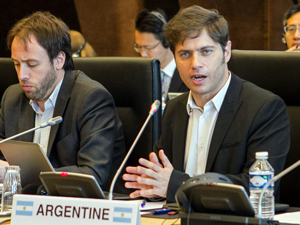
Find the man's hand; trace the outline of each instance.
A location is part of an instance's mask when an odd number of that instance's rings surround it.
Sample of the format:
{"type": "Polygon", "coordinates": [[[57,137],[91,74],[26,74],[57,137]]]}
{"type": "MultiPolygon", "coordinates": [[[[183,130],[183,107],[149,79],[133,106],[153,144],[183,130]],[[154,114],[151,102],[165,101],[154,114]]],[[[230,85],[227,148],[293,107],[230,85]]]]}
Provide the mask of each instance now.
{"type": "Polygon", "coordinates": [[[163,150],[159,150],[159,157],[162,163],[160,163],[156,154],[152,152],[149,156],[149,160],[141,158],[139,162],[142,166],[132,167],[127,167],[126,170],[129,173],[123,175],[123,178],[126,182],[124,187],[128,188],[138,189],[129,195],[132,198],[140,197],[150,198],[159,196],[165,198],[167,195],[167,190],[171,174],[173,170],[173,167],[168,159],[165,154],[163,150]]]}
{"type": "Polygon", "coordinates": [[[3,160],[0,160],[0,182],[2,182],[4,178],[5,168],[6,167],[10,165],[5,161],[3,160]]]}
{"type": "Polygon", "coordinates": [[[288,52],[293,52],[298,51],[296,52],[300,51],[300,47],[297,45],[295,45],[290,48],[285,51],[288,52]]]}

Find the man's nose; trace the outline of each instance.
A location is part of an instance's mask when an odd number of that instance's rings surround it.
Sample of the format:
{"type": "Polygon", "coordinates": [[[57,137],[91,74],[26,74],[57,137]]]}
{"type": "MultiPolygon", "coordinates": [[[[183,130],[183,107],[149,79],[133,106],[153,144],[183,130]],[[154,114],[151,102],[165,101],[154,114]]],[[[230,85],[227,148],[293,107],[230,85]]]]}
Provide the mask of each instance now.
{"type": "Polygon", "coordinates": [[[299,27],[298,25],[294,34],[294,37],[300,38],[300,24],[299,27]]]}
{"type": "Polygon", "coordinates": [[[143,57],[149,57],[149,55],[147,51],[143,49],[140,50],[140,55],[143,57]]]}
{"type": "Polygon", "coordinates": [[[193,69],[199,69],[197,68],[201,67],[202,63],[202,61],[201,57],[196,54],[194,54],[191,58],[191,65],[193,69]]]}
{"type": "Polygon", "coordinates": [[[17,71],[18,75],[20,80],[27,80],[29,77],[29,71],[27,67],[25,66],[20,65],[19,67],[19,71],[17,71]]]}

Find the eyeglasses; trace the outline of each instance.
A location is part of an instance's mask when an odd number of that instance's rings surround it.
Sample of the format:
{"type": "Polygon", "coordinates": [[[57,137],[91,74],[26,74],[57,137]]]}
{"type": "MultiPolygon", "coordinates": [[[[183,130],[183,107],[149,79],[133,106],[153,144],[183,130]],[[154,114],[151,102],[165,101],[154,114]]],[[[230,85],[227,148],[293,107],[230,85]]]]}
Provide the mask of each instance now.
{"type": "Polygon", "coordinates": [[[140,46],[136,44],[134,44],[134,49],[137,53],[141,53],[139,52],[144,51],[149,52],[155,49],[160,43],[159,41],[155,46],[152,47],[140,46]]]}
{"type": "Polygon", "coordinates": [[[300,31],[300,25],[296,26],[298,25],[288,25],[290,26],[286,26],[284,27],[284,31],[285,33],[294,34],[296,31],[298,27],[298,29],[299,33],[300,31]]]}

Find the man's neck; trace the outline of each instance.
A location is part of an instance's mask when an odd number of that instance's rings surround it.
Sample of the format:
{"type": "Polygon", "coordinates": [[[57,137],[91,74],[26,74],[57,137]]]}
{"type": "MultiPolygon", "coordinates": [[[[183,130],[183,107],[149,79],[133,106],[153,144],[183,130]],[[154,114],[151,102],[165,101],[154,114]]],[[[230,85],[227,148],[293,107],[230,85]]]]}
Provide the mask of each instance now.
{"type": "Polygon", "coordinates": [[[224,79],[222,83],[221,84],[220,88],[214,92],[212,92],[205,94],[200,94],[192,93],[192,96],[194,100],[196,105],[202,109],[203,109],[205,104],[215,97],[224,86],[228,80],[228,79],[230,76],[229,70],[228,70],[226,66],[224,74],[225,73],[227,75],[224,75],[224,79]]]}
{"type": "Polygon", "coordinates": [[[38,101],[37,102],[37,103],[42,111],[44,112],[45,110],[45,103],[49,98],[53,92],[64,76],[65,72],[63,69],[58,75],[58,79],[56,80],[55,84],[52,89],[50,93],[49,93],[45,99],[38,101]]]}

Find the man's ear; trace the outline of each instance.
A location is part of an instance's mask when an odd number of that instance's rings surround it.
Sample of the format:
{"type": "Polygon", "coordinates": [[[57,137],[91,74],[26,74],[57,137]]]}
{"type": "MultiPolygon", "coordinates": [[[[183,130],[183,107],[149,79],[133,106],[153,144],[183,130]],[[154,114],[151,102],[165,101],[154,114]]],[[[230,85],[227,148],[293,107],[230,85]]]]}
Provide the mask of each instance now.
{"type": "Polygon", "coordinates": [[[225,63],[228,63],[231,57],[231,44],[232,46],[231,41],[227,41],[227,43],[224,50],[224,55],[225,63]]]}
{"type": "Polygon", "coordinates": [[[287,45],[286,41],[285,34],[282,34],[282,40],[283,44],[287,45]]]}
{"type": "Polygon", "coordinates": [[[54,68],[57,70],[59,70],[63,69],[64,63],[65,65],[66,56],[64,52],[62,51],[60,51],[57,56],[58,57],[54,58],[54,68]]]}

